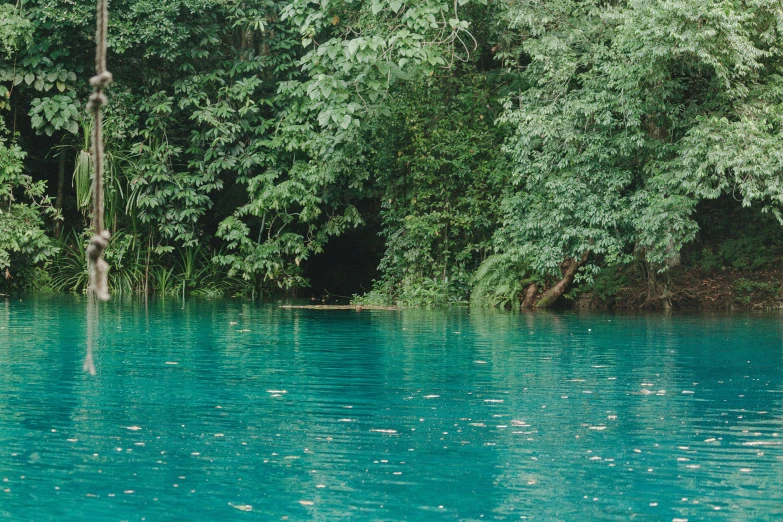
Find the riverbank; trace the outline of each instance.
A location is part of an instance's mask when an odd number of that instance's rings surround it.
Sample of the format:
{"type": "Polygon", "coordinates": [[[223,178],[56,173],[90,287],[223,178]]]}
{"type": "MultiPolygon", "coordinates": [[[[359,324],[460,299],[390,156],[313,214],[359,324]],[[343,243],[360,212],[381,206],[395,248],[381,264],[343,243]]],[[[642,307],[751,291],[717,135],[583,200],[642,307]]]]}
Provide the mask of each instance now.
{"type": "MultiPolygon", "coordinates": [[[[771,310],[783,309],[783,268],[771,268],[756,270],[721,269],[707,272],[702,267],[687,267],[673,270],[667,284],[667,295],[673,310],[700,311],[771,310]]],[[[611,276],[611,283],[599,280],[595,287],[585,289],[574,298],[572,306],[582,309],[621,310],[662,309],[661,299],[651,299],[649,285],[638,268],[626,268],[625,271],[619,270],[611,276]]]]}

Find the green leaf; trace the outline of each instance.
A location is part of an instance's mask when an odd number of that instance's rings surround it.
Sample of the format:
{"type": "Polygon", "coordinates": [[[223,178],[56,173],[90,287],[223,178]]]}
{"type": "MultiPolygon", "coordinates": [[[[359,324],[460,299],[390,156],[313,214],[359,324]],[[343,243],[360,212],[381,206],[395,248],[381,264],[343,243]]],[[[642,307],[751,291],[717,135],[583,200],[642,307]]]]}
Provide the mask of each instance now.
{"type": "Polygon", "coordinates": [[[381,74],[383,75],[387,75],[389,73],[390,69],[390,65],[388,62],[384,61],[380,61],[376,63],[376,66],[381,74]]]}
{"type": "Polygon", "coordinates": [[[331,116],[332,112],[332,110],[325,110],[318,114],[318,123],[323,127],[327,125],[331,116]]]}

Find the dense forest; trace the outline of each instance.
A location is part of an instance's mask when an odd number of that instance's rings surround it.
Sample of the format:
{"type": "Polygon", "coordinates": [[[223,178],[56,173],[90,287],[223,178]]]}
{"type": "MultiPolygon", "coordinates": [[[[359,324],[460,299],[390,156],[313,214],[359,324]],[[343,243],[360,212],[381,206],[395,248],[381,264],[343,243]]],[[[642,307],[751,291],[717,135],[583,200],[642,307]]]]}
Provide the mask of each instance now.
{"type": "MultiPolygon", "coordinates": [[[[113,235],[106,255],[113,294],[354,296],[356,302],[425,305],[459,302],[508,307],[546,307],[563,302],[658,308],[709,303],[768,306],[780,301],[783,246],[783,8],[779,0],[289,0],[115,0],[110,3],[109,66],[114,78],[103,123],[106,136],[106,227],[113,235]]],[[[87,281],[84,251],[89,234],[92,163],[89,140],[92,124],[84,108],[94,67],[95,6],[88,0],[16,0],[0,4],[0,291],[84,291],[87,281]]]]}

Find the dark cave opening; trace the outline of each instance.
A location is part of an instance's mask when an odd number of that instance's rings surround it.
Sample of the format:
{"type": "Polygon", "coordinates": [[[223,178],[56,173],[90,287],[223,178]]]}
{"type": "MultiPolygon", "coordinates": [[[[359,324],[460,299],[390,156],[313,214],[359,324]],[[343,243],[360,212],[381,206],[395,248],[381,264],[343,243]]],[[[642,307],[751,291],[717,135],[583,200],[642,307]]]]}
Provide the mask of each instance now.
{"type": "Polygon", "coordinates": [[[363,294],[372,288],[373,280],[379,275],[378,266],[385,250],[385,246],[377,213],[369,212],[362,212],[367,222],[365,225],[345,232],[339,236],[332,237],[325,246],[323,252],[308,259],[304,266],[304,275],[310,280],[310,287],[299,294],[321,300],[345,300],[356,294],[363,294]]]}

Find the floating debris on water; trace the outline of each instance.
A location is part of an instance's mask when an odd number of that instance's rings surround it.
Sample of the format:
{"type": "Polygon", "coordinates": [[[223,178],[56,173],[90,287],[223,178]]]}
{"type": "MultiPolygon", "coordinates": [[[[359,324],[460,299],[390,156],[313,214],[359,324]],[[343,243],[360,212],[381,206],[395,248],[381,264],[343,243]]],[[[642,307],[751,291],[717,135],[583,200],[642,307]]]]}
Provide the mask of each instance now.
{"type": "Polygon", "coordinates": [[[241,511],[248,512],[252,511],[253,508],[252,505],[246,504],[234,504],[230,502],[227,504],[232,507],[241,511]]]}
{"type": "MultiPolygon", "coordinates": [[[[280,308],[285,309],[301,309],[324,310],[357,310],[358,307],[354,305],[281,305],[280,308]]],[[[367,305],[362,305],[361,310],[377,310],[396,311],[400,308],[393,306],[367,305]]]]}

